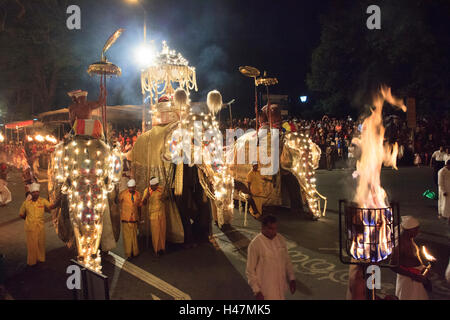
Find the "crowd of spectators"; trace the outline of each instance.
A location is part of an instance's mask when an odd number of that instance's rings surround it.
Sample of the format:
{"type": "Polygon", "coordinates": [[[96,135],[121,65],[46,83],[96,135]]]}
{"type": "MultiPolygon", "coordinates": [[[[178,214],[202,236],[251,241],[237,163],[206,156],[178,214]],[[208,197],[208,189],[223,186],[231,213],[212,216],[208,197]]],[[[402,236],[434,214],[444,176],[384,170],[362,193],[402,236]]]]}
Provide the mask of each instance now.
{"type": "Polygon", "coordinates": [[[111,141],[115,144],[119,143],[122,152],[125,153],[129,152],[133,147],[137,139],[141,134],[141,130],[140,129],[132,128],[127,128],[125,129],[120,129],[122,130],[116,129],[112,130],[110,134],[110,141],[111,141]]]}
{"type": "MultiPolygon", "coordinates": [[[[307,120],[291,117],[283,119],[279,129],[284,132],[306,131],[314,143],[318,145],[322,152],[319,168],[331,170],[340,167],[355,167],[356,160],[359,156],[358,149],[352,142],[353,138],[357,137],[361,134],[363,120],[355,120],[350,117],[343,119],[330,118],[326,116],[319,120],[307,120]]],[[[403,165],[430,165],[431,155],[443,145],[444,150],[448,149],[450,136],[450,121],[448,116],[435,121],[429,118],[419,118],[415,129],[408,128],[406,120],[396,116],[391,116],[384,119],[385,133],[385,139],[392,143],[397,142],[399,146],[399,155],[398,164],[403,165]]],[[[0,144],[0,152],[3,158],[0,162],[22,169],[27,166],[34,167],[43,154],[50,154],[53,150],[51,144],[25,141],[12,141],[0,144]]],[[[109,132],[109,140],[114,144],[120,144],[121,152],[126,153],[132,149],[137,139],[142,134],[140,129],[132,128],[114,129],[109,132]]],[[[255,119],[247,118],[234,118],[231,127],[228,119],[220,120],[220,127],[225,134],[225,130],[231,128],[239,128],[245,131],[256,127],[255,119]]]]}
{"type": "MultiPolygon", "coordinates": [[[[306,120],[292,117],[282,120],[280,130],[284,132],[307,131],[313,142],[319,146],[322,152],[319,168],[331,170],[338,167],[343,168],[347,167],[354,168],[360,151],[352,142],[353,138],[357,137],[361,134],[363,119],[355,120],[350,117],[343,119],[330,118],[326,116],[319,120],[306,120]]],[[[428,118],[419,118],[414,129],[408,128],[406,120],[394,115],[384,118],[385,138],[391,144],[397,141],[399,148],[398,165],[430,165],[431,155],[442,146],[448,149],[450,133],[450,122],[448,117],[440,118],[438,122],[428,118]]],[[[240,128],[244,131],[255,127],[255,119],[243,118],[245,119],[233,119],[233,128],[240,128]]],[[[223,121],[220,126],[224,130],[230,127],[230,121],[223,121]]]]}

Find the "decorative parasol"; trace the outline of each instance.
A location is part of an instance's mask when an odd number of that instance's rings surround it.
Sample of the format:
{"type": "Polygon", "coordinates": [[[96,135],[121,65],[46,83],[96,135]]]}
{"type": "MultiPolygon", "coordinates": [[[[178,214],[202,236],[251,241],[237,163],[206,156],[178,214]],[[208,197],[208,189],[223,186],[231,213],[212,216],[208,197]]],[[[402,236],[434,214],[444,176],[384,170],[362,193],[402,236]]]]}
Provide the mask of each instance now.
{"type": "Polygon", "coordinates": [[[165,41],[162,42],[162,51],[156,56],[154,65],[150,66],[141,72],[141,79],[142,95],[149,91],[151,104],[157,104],[158,96],[164,93],[171,94],[175,91],[171,83],[178,83],[179,87],[184,89],[188,93],[192,90],[197,91],[196,74],[195,68],[188,65],[188,61],[179,53],[175,52],[175,50],[170,50],[165,41]]]}
{"type": "Polygon", "coordinates": [[[89,75],[95,74],[103,76],[107,75],[112,76],[112,75],[121,76],[121,69],[117,66],[108,61],[105,54],[108,49],[114,44],[123,32],[124,30],[122,27],[112,34],[106,42],[103,48],[101,56],[101,61],[93,63],[89,67],[87,71],[89,75]]]}
{"type": "Polygon", "coordinates": [[[278,82],[277,78],[269,78],[267,77],[267,73],[268,72],[264,71],[264,76],[257,79],[255,79],[255,85],[258,86],[263,85],[266,87],[267,103],[268,108],[267,109],[270,127],[271,129],[272,127],[272,122],[271,111],[270,98],[268,86],[269,88],[269,86],[277,84],[278,82]]]}
{"type": "Polygon", "coordinates": [[[239,66],[239,71],[244,75],[248,77],[252,77],[256,79],[260,74],[260,71],[256,68],[249,66],[241,66],[240,68],[239,66]]]}
{"type": "Polygon", "coordinates": [[[239,66],[239,71],[245,76],[254,78],[255,82],[255,113],[256,119],[256,131],[258,131],[258,113],[257,94],[257,87],[256,78],[260,75],[260,71],[257,68],[249,66],[241,66],[240,68],[239,66]]]}
{"type": "MultiPolygon", "coordinates": [[[[87,71],[90,76],[94,75],[100,75],[100,86],[104,85],[105,91],[106,93],[106,76],[121,76],[122,71],[119,67],[108,61],[105,54],[108,49],[114,44],[123,32],[124,28],[120,28],[111,35],[106,42],[103,48],[101,56],[101,61],[93,63],[89,66],[87,71]]],[[[106,98],[105,100],[105,104],[102,108],[102,119],[103,125],[105,132],[105,137],[107,138],[106,108],[106,98]]]]}

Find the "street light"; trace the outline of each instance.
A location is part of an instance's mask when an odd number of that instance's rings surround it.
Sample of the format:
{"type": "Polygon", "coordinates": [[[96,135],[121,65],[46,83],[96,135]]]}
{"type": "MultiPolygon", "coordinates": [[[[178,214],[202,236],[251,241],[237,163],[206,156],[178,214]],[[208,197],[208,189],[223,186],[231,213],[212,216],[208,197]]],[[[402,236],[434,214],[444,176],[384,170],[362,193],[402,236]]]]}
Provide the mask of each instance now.
{"type": "Polygon", "coordinates": [[[154,49],[151,45],[144,44],[135,49],[135,57],[137,62],[140,67],[145,68],[150,66],[154,64],[156,54],[154,49]]]}
{"type": "Polygon", "coordinates": [[[126,0],[126,2],[133,4],[138,4],[142,7],[144,15],[143,28],[143,33],[144,45],[146,42],[146,20],[147,12],[145,8],[141,2],[140,0],[126,0]]]}
{"type": "MultiPolygon", "coordinates": [[[[143,31],[143,44],[144,48],[147,44],[146,43],[146,20],[147,12],[140,0],[125,0],[129,3],[135,4],[139,4],[142,7],[144,16],[143,31]]],[[[142,103],[142,133],[144,133],[146,128],[146,115],[145,98],[145,94],[143,94],[142,103]]],[[[143,61],[145,62],[148,58],[146,57],[149,52],[150,49],[144,49],[139,49],[139,54],[138,61],[143,61]]]]}

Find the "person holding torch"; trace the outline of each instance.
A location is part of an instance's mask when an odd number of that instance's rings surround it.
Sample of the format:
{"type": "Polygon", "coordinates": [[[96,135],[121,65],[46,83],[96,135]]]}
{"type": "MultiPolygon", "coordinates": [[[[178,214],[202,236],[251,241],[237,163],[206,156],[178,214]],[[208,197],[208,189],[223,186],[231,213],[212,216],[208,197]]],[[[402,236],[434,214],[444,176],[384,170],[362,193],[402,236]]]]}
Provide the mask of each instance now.
{"type": "Polygon", "coordinates": [[[401,233],[399,239],[400,244],[394,250],[392,257],[392,263],[399,266],[391,269],[397,273],[396,288],[396,296],[401,300],[429,300],[427,290],[431,291],[431,282],[427,277],[425,272],[427,268],[424,264],[421,258],[419,249],[414,240],[419,233],[419,229],[420,225],[418,220],[411,216],[403,216],[401,224],[401,233]]]}

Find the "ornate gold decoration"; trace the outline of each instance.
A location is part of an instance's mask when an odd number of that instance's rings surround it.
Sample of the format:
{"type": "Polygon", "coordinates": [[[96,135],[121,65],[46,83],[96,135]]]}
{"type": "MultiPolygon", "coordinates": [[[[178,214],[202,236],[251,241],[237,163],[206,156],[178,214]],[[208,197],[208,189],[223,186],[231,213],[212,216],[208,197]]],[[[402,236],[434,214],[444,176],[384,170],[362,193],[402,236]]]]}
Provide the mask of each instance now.
{"type": "Polygon", "coordinates": [[[120,28],[111,35],[106,42],[103,48],[101,55],[101,61],[93,63],[89,66],[87,71],[89,75],[97,74],[98,75],[111,76],[115,75],[117,76],[121,76],[121,68],[115,65],[108,61],[105,54],[108,49],[115,43],[122,33],[123,33],[124,29],[120,28]]]}
{"type": "Polygon", "coordinates": [[[260,75],[260,71],[256,68],[249,66],[241,66],[240,68],[239,66],[239,71],[244,75],[248,77],[253,77],[255,78],[259,76],[260,75]]]}
{"type": "Polygon", "coordinates": [[[94,63],[89,66],[87,71],[89,75],[97,74],[98,75],[104,75],[113,76],[113,75],[117,76],[121,76],[122,70],[121,72],[121,68],[115,65],[110,62],[106,62],[101,61],[94,63]]]}
{"type": "Polygon", "coordinates": [[[163,41],[162,50],[156,57],[155,64],[142,71],[141,78],[142,94],[149,92],[152,105],[156,103],[159,95],[164,94],[173,94],[174,90],[172,86],[173,82],[178,83],[180,88],[184,89],[188,94],[192,90],[197,91],[196,73],[195,68],[188,65],[188,62],[181,54],[169,49],[165,41],[163,41]]]}
{"type": "Polygon", "coordinates": [[[256,86],[262,85],[267,86],[269,86],[277,84],[278,82],[277,78],[259,78],[255,80],[256,86]]]}

